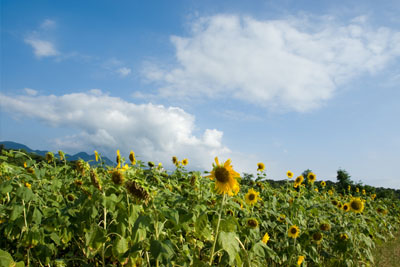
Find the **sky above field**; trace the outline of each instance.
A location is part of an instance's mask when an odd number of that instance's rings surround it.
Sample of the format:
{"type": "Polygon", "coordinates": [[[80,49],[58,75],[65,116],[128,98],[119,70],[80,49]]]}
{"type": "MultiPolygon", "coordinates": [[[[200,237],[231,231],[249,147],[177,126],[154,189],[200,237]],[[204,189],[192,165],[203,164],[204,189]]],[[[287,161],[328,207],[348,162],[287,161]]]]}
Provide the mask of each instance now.
{"type": "Polygon", "coordinates": [[[265,164],[268,179],[285,179],[288,169],[299,175],[307,168],[317,174],[317,180],[336,180],[336,171],[341,168],[349,172],[353,181],[376,186],[400,188],[399,162],[400,158],[400,1],[312,1],[292,0],[270,1],[197,1],[193,0],[171,1],[41,1],[1,0],[1,43],[0,140],[20,142],[34,149],[64,151],[69,153],[98,151],[114,160],[117,148],[127,158],[130,150],[134,150],[139,160],[159,162],[171,169],[171,156],[189,159],[188,170],[211,170],[215,155],[221,160],[231,158],[236,171],[255,173],[258,161],[265,164]]]}

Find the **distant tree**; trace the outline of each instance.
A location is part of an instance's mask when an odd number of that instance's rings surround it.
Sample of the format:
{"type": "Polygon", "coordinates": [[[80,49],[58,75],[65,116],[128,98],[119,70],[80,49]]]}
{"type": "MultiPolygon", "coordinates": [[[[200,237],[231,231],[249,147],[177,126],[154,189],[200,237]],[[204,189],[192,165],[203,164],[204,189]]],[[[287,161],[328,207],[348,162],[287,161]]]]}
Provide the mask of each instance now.
{"type": "Polygon", "coordinates": [[[337,172],[337,186],[339,191],[343,191],[348,189],[346,188],[350,185],[353,185],[353,183],[351,179],[349,178],[351,177],[347,171],[343,169],[339,169],[337,172]]]}
{"type": "Polygon", "coordinates": [[[307,178],[308,174],[312,172],[312,170],[308,169],[304,171],[303,171],[302,175],[304,178],[304,183],[307,184],[308,184],[308,182],[307,178]]]}

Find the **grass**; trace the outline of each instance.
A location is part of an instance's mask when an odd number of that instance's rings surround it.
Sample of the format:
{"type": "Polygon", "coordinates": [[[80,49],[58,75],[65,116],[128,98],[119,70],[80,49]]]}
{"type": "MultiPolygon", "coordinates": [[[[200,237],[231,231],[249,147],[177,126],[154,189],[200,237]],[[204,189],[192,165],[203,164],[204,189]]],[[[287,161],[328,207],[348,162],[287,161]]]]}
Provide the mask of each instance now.
{"type": "Polygon", "coordinates": [[[388,240],[388,241],[377,246],[374,252],[375,264],[379,267],[392,267],[399,266],[400,262],[400,231],[395,237],[394,239],[388,240]]]}

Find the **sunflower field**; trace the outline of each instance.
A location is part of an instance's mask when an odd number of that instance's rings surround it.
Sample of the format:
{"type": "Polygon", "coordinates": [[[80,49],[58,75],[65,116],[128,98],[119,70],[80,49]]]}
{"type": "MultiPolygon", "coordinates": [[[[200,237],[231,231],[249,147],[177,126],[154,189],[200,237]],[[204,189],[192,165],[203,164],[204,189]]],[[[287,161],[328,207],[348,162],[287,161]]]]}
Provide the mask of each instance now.
{"type": "Polygon", "coordinates": [[[255,180],[242,179],[235,170],[230,160],[221,161],[217,158],[206,174],[188,170],[190,159],[179,160],[174,156],[172,160],[176,167],[174,171],[165,171],[161,164],[144,163],[136,159],[133,151],[126,159],[117,153],[117,166],[107,166],[102,163],[100,155],[96,152],[97,166],[81,160],[72,164],[66,161],[64,154],[60,151],[58,156],[48,152],[44,161],[35,161],[28,154],[18,151],[3,151],[0,160],[0,266],[374,266],[373,250],[376,244],[387,240],[400,230],[400,201],[376,197],[373,192],[359,191],[349,187],[347,193],[339,193],[311,172],[306,177],[294,175],[290,170],[285,174],[287,183],[279,188],[273,188],[266,180],[265,164],[257,163],[257,176],[255,180]]]}

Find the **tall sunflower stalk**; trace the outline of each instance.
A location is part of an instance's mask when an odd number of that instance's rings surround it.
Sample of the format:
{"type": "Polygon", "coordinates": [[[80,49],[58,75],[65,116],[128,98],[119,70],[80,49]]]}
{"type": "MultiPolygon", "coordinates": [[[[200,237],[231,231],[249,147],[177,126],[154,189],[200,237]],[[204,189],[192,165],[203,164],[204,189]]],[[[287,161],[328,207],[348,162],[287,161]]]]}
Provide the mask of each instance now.
{"type": "Polygon", "coordinates": [[[218,239],[219,229],[221,218],[222,213],[226,198],[226,194],[224,194],[223,197],[221,204],[219,213],[218,218],[218,220],[216,228],[214,242],[212,247],[210,260],[209,265],[212,266],[213,261],[214,257],[214,253],[217,240],[218,239]]]}

